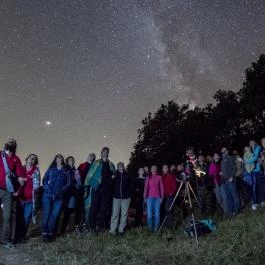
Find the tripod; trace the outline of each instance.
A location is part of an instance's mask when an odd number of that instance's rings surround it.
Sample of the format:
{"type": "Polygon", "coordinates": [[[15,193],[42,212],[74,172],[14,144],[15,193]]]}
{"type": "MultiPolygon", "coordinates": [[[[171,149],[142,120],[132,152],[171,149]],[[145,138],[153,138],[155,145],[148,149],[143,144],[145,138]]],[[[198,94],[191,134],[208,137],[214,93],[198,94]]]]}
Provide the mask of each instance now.
{"type": "Polygon", "coordinates": [[[185,190],[184,191],[184,200],[185,202],[187,198],[188,199],[189,207],[191,211],[190,217],[190,221],[193,223],[195,235],[195,238],[197,246],[198,246],[199,242],[198,243],[198,238],[195,220],[193,203],[192,202],[191,198],[191,194],[193,195],[200,208],[201,208],[200,204],[189,182],[190,181],[184,180],[186,181],[182,181],[180,187],[179,187],[175,196],[164,219],[159,229],[158,233],[160,233],[160,232],[164,226],[172,209],[173,209],[175,202],[178,197],[183,186],[184,186],[185,190]]]}

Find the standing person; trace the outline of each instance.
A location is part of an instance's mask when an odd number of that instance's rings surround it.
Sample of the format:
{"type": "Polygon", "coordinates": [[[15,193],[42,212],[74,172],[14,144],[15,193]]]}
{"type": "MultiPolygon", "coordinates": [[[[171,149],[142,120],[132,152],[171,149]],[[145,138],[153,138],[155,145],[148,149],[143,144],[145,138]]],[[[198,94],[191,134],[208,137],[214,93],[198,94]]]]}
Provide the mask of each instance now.
{"type": "Polygon", "coordinates": [[[79,224],[80,230],[85,223],[86,229],[90,228],[89,227],[89,211],[90,203],[89,199],[90,187],[87,183],[87,178],[88,173],[96,158],[96,154],[92,153],[88,155],[87,160],[87,161],[79,165],[78,169],[81,179],[81,186],[78,191],[77,197],[77,201],[75,217],[75,224],[79,223],[79,224]]]}
{"type": "Polygon", "coordinates": [[[144,171],[145,177],[148,177],[150,174],[149,167],[148,166],[144,166],[144,171]]]}
{"type": "Polygon", "coordinates": [[[69,170],[67,169],[64,161],[64,157],[60,154],[57,154],[54,159],[44,176],[43,182],[43,186],[44,190],[42,201],[43,207],[43,216],[42,229],[43,241],[47,242],[54,240],[55,228],[62,209],[64,196],[69,188],[71,183],[69,170]]]}
{"type": "MultiPolygon", "coordinates": [[[[28,228],[30,223],[30,219],[33,218],[33,222],[36,222],[36,194],[40,186],[41,177],[38,165],[38,159],[37,155],[33,154],[31,154],[26,158],[25,163],[26,161],[24,168],[24,177],[22,185],[19,191],[19,196],[20,198],[23,211],[23,218],[24,216],[23,225],[24,225],[21,229],[20,234],[22,238],[23,241],[25,241],[27,236],[28,228]]],[[[20,240],[20,238],[17,239],[20,240]]]]}
{"type": "Polygon", "coordinates": [[[174,176],[176,177],[177,175],[177,169],[175,165],[173,163],[170,167],[170,173],[174,176]]]}
{"type": "Polygon", "coordinates": [[[258,202],[259,202],[261,206],[265,206],[265,138],[262,138],[261,141],[262,151],[261,149],[259,164],[260,162],[260,169],[261,167],[259,178],[257,179],[258,195],[258,202]]]}
{"type": "Polygon", "coordinates": [[[221,189],[222,184],[221,169],[221,164],[220,157],[218,153],[214,153],[213,160],[209,167],[209,175],[214,186],[214,190],[216,198],[217,201],[222,209],[223,209],[223,201],[221,189]]]}
{"type": "Polygon", "coordinates": [[[12,197],[17,194],[16,192],[19,187],[18,180],[22,178],[24,173],[20,158],[16,154],[17,144],[15,140],[11,139],[4,145],[4,150],[0,152],[0,205],[3,204],[3,219],[2,228],[1,243],[3,243],[5,247],[11,249],[15,247],[12,241],[11,225],[12,205],[13,205],[12,201],[12,197]]]}
{"type": "Polygon", "coordinates": [[[235,161],[236,166],[236,170],[235,177],[238,191],[239,197],[241,204],[242,207],[244,207],[248,200],[248,194],[246,185],[243,179],[244,166],[244,162],[242,158],[239,155],[237,151],[233,151],[233,157],[235,161]]]}
{"type": "Polygon", "coordinates": [[[249,159],[244,160],[245,164],[246,167],[250,166],[254,164],[254,168],[252,171],[252,175],[251,173],[253,184],[253,197],[254,201],[252,204],[252,209],[255,210],[255,209],[258,205],[257,196],[259,189],[259,188],[257,185],[257,180],[259,177],[261,169],[260,164],[258,161],[261,152],[261,148],[257,143],[256,141],[252,140],[249,142],[249,146],[251,149],[251,153],[253,153],[253,157],[252,155],[249,159]]]}
{"type": "Polygon", "coordinates": [[[138,176],[136,179],[134,196],[135,200],[136,215],[135,216],[135,226],[138,227],[142,225],[143,213],[144,209],[144,196],[143,198],[145,182],[144,169],[142,168],[140,168],[138,172],[138,176]]]}
{"type": "Polygon", "coordinates": [[[118,234],[123,235],[125,231],[126,224],[131,197],[132,183],[130,176],[129,178],[128,176],[123,162],[119,162],[117,165],[117,171],[114,180],[113,186],[114,190],[113,194],[113,198],[112,215],[111,220],[110,231],[108,231],[112,234],[116,234],[116,231],[118,227],[118,234]]]}
{"type": "Polygon", "coordinates": [[[145,184],[144,193],[144,197],[146,201],[147,205],[147,221],[148,229],[151,231],[158,231],[160,223],[160,206],[164,196],[164,189],[162,177],[157,174],[157,167],[152,165],[151,170],[151,175],[147,177],[145,184]]]}
{"type": "Polygon", "coordinates": [[[204,156],[200,155],[199,154],[198,159],[199,167],[201,172],[205,172],[204,173],[200,173],[195,179],[196,181],[196,188],[199,204],[200,202],[201,212],[203,214],[207,213],[206,212],[206,203],[207,191],[208,179],[206,174],[207,170],[207,163],[206,165],[204,156]]]}
{"type": "MultiPolygon", "coordinates": [[[[64,203],[63,208],[64,216],[62,222],[61,230],[61,234],[64,234],[69,224],[72,212],[73,213],[75,213],[77,198],[77,193],[81,186],[81,180],[79,172],[76,168],[75,165],[75,160],[73,156],[70,156],[66,158],[66,166],[69,171],[70,177],[70,186],[68,190],[66,192],[64,198],[64,203]]],[[[80,226],[79,228],[80,223],[75,224],[75,233],[78,234],[80,233],[80,226]]]]}
{"type": "Polygon", "coordinates": [[[90,229],[97,234],[98,229],[109,229],[111,211],[112,195],[112,182],[115,176],[115,167],[109,159],[109,147],[104,147],[101,152],[101,159],[97,160],[92,166],[87,175],[86,184],[91,187],[89,196],[92,200],[90,209],[89,216],[90,229]]]}
{"type": "Polygon", "coordinates": [[[236,167],[234,159],[230,156],[227,148],[223,147],[221,150],[222,155],[221,166],[221,171],[220,173],[222,177],[223,183],[221,187],[223,202],[224,213],[227,215],[235,215],[239,213],[240,207],[240,203],[238,195],[238,193],[235,180],[236,167]]]}
{"type": "Polygon", "coordinates": [[[162,220],[167,214],[168,216],[166,226],[170,226],[172,225],[174,220],[173,209],[169,212],[169,210],[171,206],[174,199],[174,196],[176,192],[177,188],[177,184],[175,176],[170,173],[168,165],[163,165],[162,171],[163,171],[162,177],[164,189],[164,199],[161,206],[161,216],[162,220]]]}

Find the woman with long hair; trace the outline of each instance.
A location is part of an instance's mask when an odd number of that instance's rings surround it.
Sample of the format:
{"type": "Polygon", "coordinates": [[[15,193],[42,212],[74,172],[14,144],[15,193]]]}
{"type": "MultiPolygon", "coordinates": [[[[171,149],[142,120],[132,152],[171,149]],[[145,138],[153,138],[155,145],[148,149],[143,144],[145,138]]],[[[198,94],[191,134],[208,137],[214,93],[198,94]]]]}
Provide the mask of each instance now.
{"type": "MultiPolygon", "coordinates": [[[[77,194],[78,190],[81,186],[81,180],[79,172],[76,168],[75,165],[75,160],[73,156],[70,156],[66,158],[66,166],[70,173],[71,185],[66,194],[65,193],[64,208],[63,206],[64,215],[61,228],[61,233],[64,234],[66,230],[70,220],[71,214],[75,213],[76,204],[77,200],[77,194]]],[[[76,228],[75,232],[79,235],[79,224],[81,223],[77,223],[78,224],[75,224],[76,228]]]]}
{"type": "Polygon", "coordinates": [[[63,203],[64,196],[70,186],[70,175],[69,171],[65,165],[64,158],[61,154],[57,154],[54,159],[44,176],[43,183],[44,192],[42,201],[43,205],[43,221],[42,226],[43,238],[44,242],[47,242],[53,240],[54,236],[55,229],[58,218],[60,215],[63,203]]]}

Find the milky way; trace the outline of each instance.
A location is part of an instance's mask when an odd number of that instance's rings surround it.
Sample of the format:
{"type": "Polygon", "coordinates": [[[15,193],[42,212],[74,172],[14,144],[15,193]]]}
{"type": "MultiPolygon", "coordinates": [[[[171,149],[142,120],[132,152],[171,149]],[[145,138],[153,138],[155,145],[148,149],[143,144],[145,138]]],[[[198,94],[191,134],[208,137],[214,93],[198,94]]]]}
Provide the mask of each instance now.
{"type": "Polygon", "coordinates": [[[19,145],[19,153],[23,159],[29,151],[39,154],[42,166],[45,168],[56,152],[75,156],[79,161],[84,160],[89,152],[99,153],[101,147],[106,145],[111,148],[111,156],[115,163],[119,160],[127,162],[133,145],[137,138],[137,130],[140,126],[140,122],[148,113],[156,110],[160,105],[172,99],[182,104],[203,105],[211,101],[212,95],[219,89],[229,89],[238,90],[244,80],[244,70],[264,52],[265,42],[265,2],[256,0],[217,0],[189,0],[153,0],[116,0],[65,1],[59,0],[33,1],[29,0],[17,1],[2,0],[0,4],[0,122],[0,140],[2,144],[9,137],[17,138],[19,145]]]}

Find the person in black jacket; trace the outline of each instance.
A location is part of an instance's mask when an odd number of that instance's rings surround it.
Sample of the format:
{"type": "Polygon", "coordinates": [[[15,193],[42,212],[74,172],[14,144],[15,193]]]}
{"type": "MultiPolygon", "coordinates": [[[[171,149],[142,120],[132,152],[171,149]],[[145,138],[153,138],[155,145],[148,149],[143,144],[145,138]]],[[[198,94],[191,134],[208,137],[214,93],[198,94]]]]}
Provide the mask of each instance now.
{"type": "Polygon", "coordinates": [[[113,197],[113,205],[111,221],[110,229],[109,233],[114,234],[116,233],[117,227],[119,234],[124,234],[124,230],[126,226],[126,222],[127,220],[129,207],[130,203],[131,193],[132,184],[131,180],[126,173],[124,163],[120,162],[119,162],[117,166],[118,171],[114,179],[114,183],[113,188],[114,188],[113,197]],[[119,224],[119,228],[118,229],[118,224],[119,224]]]}
{"type": "Polygon", "coordinates": [[[143,193],[144,195],[145,177],[145,172],[143,168],[140,168],[138,172],[138,176],[136,179],[135,187],[134,192],[135,207],[136,211],[135,220],[135,226],[138,227],[142,225],[142,221],[144,208],[144,200],[143,193]]]}

